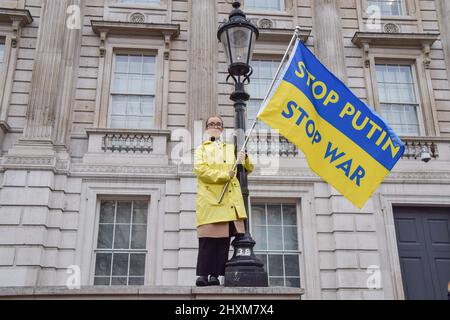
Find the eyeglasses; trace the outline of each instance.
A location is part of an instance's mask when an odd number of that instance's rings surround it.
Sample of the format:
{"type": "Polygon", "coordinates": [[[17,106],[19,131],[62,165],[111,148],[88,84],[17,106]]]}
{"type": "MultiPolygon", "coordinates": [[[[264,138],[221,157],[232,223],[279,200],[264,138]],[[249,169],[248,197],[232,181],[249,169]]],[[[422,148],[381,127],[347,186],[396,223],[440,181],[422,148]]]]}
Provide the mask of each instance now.
{"type": "Polygon", "coordinates": [[[211,122],[207,124],[206,127],[209,128],[214,128],[221,129],[223,128],[223,124],[219,122],[215,123],[216,122],[211,122]]]}

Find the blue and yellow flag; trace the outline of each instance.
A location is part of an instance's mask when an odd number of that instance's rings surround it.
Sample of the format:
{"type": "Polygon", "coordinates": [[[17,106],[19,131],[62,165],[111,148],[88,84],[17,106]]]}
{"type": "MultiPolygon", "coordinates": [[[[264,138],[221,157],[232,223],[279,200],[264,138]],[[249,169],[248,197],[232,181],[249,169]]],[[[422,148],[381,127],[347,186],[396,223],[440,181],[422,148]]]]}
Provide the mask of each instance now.
{"type": "Polygon", "coordinates": [[[385,121],[360,100],[312,54],[304,44],[297,40],[288,63],[267,103],[262,107],[257,117],[269,126],[276,130],[303,151],[312,170],[341,193],[357,207],[362,208],[372,194],[402,156],[405,148],[402,142],[385,121]]]}

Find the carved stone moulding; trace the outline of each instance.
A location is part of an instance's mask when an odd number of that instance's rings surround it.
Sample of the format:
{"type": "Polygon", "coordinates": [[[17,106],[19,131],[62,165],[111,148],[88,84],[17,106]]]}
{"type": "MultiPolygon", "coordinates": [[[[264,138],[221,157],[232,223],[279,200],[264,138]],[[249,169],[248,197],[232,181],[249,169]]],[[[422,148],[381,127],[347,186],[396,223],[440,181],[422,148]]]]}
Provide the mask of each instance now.
{"type": "Polygon", "coordinates": [[[99,35],[101,40],[99,49],[101,58],[105,55],[106,47],[106,40],[108,35],[126,35],[131,36],[154,37],[161,37],[164,39],[166,47],[165,57],[168,58],[169,44],[171,40],[179,36],[180,32],[180,24],[149,23],[141,22],[143,19],[145,22],[145,16],[141,18],[142,13],[133,13],[129,19],[133,19],[136,21],[130,22],[111,21],[101,20],[91,20],[91,26],[94,32],[99,35]]]}
{"type": "Polygon", "coordinates": [[[399,25],[394,23],[386,23],[383,27],[384,34],[385,33],[391,33],[389,34],[396,33],[400,33],[401,29],[399,25]]]}
{"type": "Polygon", "coordinates": [[[424,62],[426,68],[429,68],[431,61],[430,54],[432,45],[439,39],[440,35],[439,33],[398,33],[376,32],[356,32],[352,40],[353,44],[361,48],[363,48],[365,65],[369,67],[370,62],[369,53],[371,47],[386,47],[399,48],[403,47],[410,48],[419,48],[423,50],[424,62]]]}
{"type": "Polygon", "coordinates": [[[33,22],[33,19],[29,10],[12,9],[4,8],[0,8],[0,23],[11,23],[12,29],[11,44],[13,48],[16,48],[20,30],[24,25],[27,25],[33,22]]]}
{"type": "Polygon", "coordinates": [[[145,15],[139,12],[134,12],[136,13],[132,13],[129,17],[129,21],[132,23],[144,23],[146,22],[146,18],[145,15]]]}

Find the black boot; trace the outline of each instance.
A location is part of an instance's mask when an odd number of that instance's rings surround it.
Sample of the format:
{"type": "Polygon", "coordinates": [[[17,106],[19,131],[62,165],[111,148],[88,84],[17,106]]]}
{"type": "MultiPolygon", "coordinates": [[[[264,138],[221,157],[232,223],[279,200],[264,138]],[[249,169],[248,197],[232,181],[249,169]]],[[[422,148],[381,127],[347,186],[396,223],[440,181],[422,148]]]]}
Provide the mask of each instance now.
{"type": "Polygon", "coordinates": [[[220,286],[220,282],[217,275],[210,275],[208,283],[208,286],[220,286]]]}
{"type": "Polygon", "coordinates": [[[208,277],[206,276],[201,276],[197,278],[196,282],[196,286],[200,287],[207,286],[208,284],[208,277]]]}

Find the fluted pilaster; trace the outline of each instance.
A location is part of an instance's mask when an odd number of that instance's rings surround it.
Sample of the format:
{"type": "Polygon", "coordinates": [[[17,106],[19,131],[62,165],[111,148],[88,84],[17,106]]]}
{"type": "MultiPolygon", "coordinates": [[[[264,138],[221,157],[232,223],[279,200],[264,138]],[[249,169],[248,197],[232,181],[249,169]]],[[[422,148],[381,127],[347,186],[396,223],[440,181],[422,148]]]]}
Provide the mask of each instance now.
{"type": "Polygon", "coordinates": [[[345,82],[347,78],[346,72],[342,30],[341,22],[339,12],[339,7],[336,0],[312,0],[314,15],[314,39],[316,50],[315,49],[316,54],[324,65],[338,77],[345,82]]]}
{"type": "Polygon", "coordinates": [[[27,140],[50,140],[54,142],[64,142],[67,131],[70,101],[74,80],[73,71],[79,39],[79,30],[67,28],[66,23],[68,6],[74,4],[79,5],[80,0],[43,0],[35,58],[27,115],[27,120],[23,136],[27,140]]]}
{"type": "Polygon", "coordinates": [[[188,126],[192,131],[194,127],[194,121],[199,120],[204,120],[207,116],[217,113],[217,79],[216,75],[217,61],[218,43],[216,35],[218,26],[217,23],[216,1],[190,0],[190,7],[189,60],[188,90],[189,94],[188,117],[188,126]]]}
{"type": "Polygon", "coordinates": [[[450,0],[438,0],[437,10],[440,12],[441,41],[443,46],[447,64],[447,72],[450,81],[450,0]]]}

